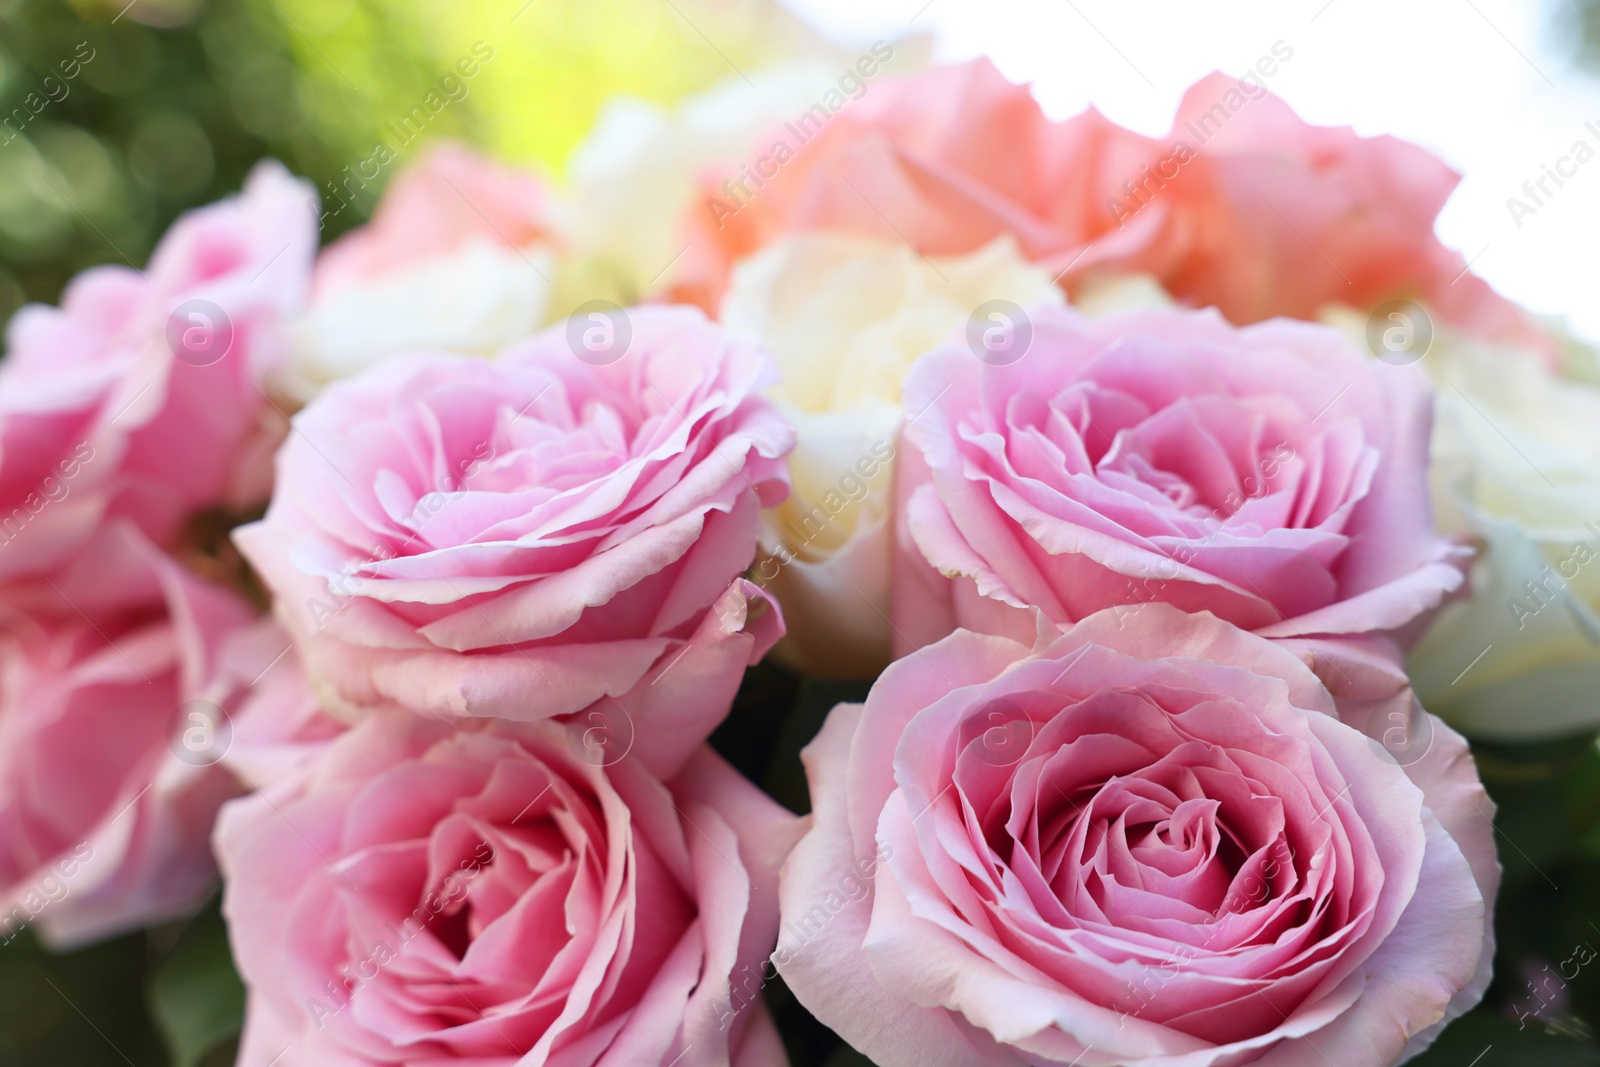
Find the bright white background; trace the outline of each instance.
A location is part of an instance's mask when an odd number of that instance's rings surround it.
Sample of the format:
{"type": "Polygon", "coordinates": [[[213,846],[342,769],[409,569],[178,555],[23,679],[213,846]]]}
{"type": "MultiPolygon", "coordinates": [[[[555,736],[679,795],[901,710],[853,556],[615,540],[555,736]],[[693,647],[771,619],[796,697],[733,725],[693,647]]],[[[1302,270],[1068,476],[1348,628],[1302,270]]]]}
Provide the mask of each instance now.
{"type": "Polygon", "coordinates": [[[1505,294],[1542,314],[1567,316],[1577,333],[1600,343],[1600,131],[1600,94],[1600,81],[1573,61],[1576,33],[1561,20],[1560,0],[931,0],[784,0],[804,19],[843,45],[920,32],[934,35],[936,59],[955,61],[986,53],[1012,81],[1029,82],[1048,115],[1062,119],[1092,103],[1113,120],[1149,135],[1165,134],[1183,90],[1213,69],[1240,74],[1281,39],[1295,50],[1268,85],[1313,124],[1353,126],[1364,135],[1392,133],[1432,150],[1464,175],[1438,223],[1442,239],[1472,260],[1473,268],[1505,294]],[[1598,154],[1518,228],[1505,203],[1581,138],[1598,154]]]}

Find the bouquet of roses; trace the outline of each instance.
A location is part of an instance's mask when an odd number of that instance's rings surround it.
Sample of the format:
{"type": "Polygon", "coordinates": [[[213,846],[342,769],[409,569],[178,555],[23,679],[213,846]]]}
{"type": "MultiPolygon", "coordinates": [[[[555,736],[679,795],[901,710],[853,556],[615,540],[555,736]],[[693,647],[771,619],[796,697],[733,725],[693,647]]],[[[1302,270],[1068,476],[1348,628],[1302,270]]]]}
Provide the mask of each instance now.
{"type": "Polygon", "coordinates": [[[1168,138],[1134,135],[1092,111],[1057,123],[986,62],[899,75],[883,42],[847,68],[792,66],[666,112],[618,105],[579,153],[565,188],[443,144],[396,176],[371,222],[319,250],[319,192],[266,162],[238,196],[180,219],[142,271],[102,266],[11,321],[0,377],[0,873],[6,922],[64,947],[193,912],[221,882],[233,958],[249,994],[240,1065],[780,1065],[789,1062],[763,993],[781,981],[811,1015],[883,1067],[1385,1065],[1407,1060],[1485,994],[1494,951],[1495,815],[1463,736],[1536,739],[1600,723],[1596,357],[1494,293],[1432,231],[1456,176],[1415,146],[1304,124],[1256,78],[1208,77],[1186,95],[1168,138]],[[764,657],[799,675],[872,683],[806,735],[809,814],[792,814],[707,743],[764,657]]]}

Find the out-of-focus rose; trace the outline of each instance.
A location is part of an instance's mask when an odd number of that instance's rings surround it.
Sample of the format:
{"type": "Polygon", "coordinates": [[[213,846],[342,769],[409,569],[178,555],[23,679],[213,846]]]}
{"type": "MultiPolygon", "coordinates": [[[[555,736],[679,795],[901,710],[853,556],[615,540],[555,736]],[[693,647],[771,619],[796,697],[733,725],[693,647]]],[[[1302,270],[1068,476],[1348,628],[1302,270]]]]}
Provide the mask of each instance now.
{"type": "Polygon", "coordinates": [[[1304,122],[1286,102],[1257,85],[1217,73],[1192,86],[1180,104],[1160,161],[1120,177],[1108,193],[1107,212],[1120,229],[1097,241],[1068,276],[1074,284],[1106,269],[1150,273],[1185,304],[1219,307],[1233,322],[1247,324],[1278,316],[1311,319],[1334,303],[1370,310],[1394,298],[1426,300],[1442,319],[1469,333],[1512,340],[1549,350],[1551,343],[1525,312],[1469,272],[1462,254],[1443,246],[1434,233],[1434,222],[1460,177],[1444,163],[1417,146],[1389,136],[1363,138],[1348,127],[1319,127],[1304,122]],[[1113,238],[1140,234],[1139,247],[1121,248],[1113,238]]]}
{"type": "Polygon", "coordinates": [[[1418,690],[1428,705],[1470,735],[1503,739],[1545,738],[1600,726],[1600,479],[1600,381],[1585,378],[1581,350],[1568,376],[1511,353],[1442,330],[1421,361],[1438,382],[1438,415],[1434,446],[1434,496],[1442,530],[1478,540],[1484,547],[1471,573],[1472,596],[1447,605],[1409,659],[1418,690]]]}
{"type": "Polygon", "coordinates": [[[721,715],[744,670],[782,633],[781,619],[762,592],[738,576],[754,559],[759,509],[782,501],[793,430],[759,394],[774,378],[770,356],[754,342],[730,337],[691,308],[644,307],[607,321],[614,347],[591,351],[582,336],[601,327],[574,319],[485,361],[429,353],[394,361],[329,388],[295,418],[295,431],[279,454],[279,486],[264,520],[235,531],[236,542],[266,582],[329,711],[395,702],[425,714],[532,718],[576,712],[604,696],[617,697],[641,732],[655,730],[652,708],[669,707],[662,743],[697,743],[721,715]],[[696,726],[685,726],[676,694],[700,692],[696,726]]]}
{"type": "Polygon", "coordinates": [[[1426,490],[1432,393],[1422,372],[1365,359],[1332,328],[1281,320],[1236,329],[1212,311],[1153,311],[1087,320],[1071,309],[1039,308],[1032,315],[1032,345],[1012,363],[983,362],[965,347],[946,346],[921,358],[904,386],[908,447],[902,457],[893,614],[897,641],[915,648],[960,627],[1021,637],[1034,632],[1033,610],[1062,625],[1111,606],[1157,601],[1213,615],[1274,638],[1394,632],[1433,608],[1462,581],[1460,549],[1435,536],[1426,490]]]}
{"type": "Polygon", "coordinates": [[[586,758],[582,724],[499,722],[465,730],[397,712],[378,712],[334,742],[305,778],[225,808],[216,839],[227,878],[224,905],[235,954],[250,995],[240,1066],[424,1064],[783,1067],[787,1059],[758,993],[777,929],[776,871],[802,825],[702,746],[665,782],[629,757],[604,767],[586,758]]]}
{"type": "Polygon", "coordinates": [[[0,923],[8,940],[23,925],[34,925],[53,943],[68,945],[185,913],[208,895],[216,875],[207,843],[217,809],[238,787],[219,762],[228,747],[228,717],[248,683],[222,666],[224,646],[254,617],[250,607],[229,592],[202,582],[166,558],[124,522],[106,527],[84,554],[49,583],[36,613],[6,603],[0,637],[0,849],[0,923]]]}
{"type": "Polygon", "coordinates": [[[0,378],[0,581],[47,572],[74,558],[109,516],[130,517],[156,544],[169,545],[187,514],[213,505],[250,505],[266,499],[270,483],[270,453],[284,429],[260,390],[266,377],[285,355],[287,321],[303,304],[316,243],[314,194],[277,164],[263,163],[251,174],[242,195],[184,215],[158,245],[145,272],[114,266],[92,268],[69,283],[61,307],[26,306],[11,320],[0,378]]]}
{"type": "Polygon", "coordinates": [[[1169,137],[1155,140],[1124,130],[1091,109],[1060,124],[1047,119],[1025,86],[1012,85],[985,59],[875,84],[867,95],[795,132],[794,124],[773,132],[787,137],[793,155],[747,196],[730,197],[709,180],[702,192],[727,204],[715,217],[696,206],[689,216],[696,233],[681,268],[680,292],[718,296],[733,265],[789,233],[814,230],[844,231],[909,242],[928,256],[970,253],[1005,233],[1014,236],[1025,255],[1046,264],[1072,295],[1104,273],[1151,273],[1184,304],[1217,307],[1240,325],[1278,316],[1310,318],[1334,302],[1369,309],[1391,298],[1426,297],[1463,329],[1547,345],[1525,314],[1465,271],[1461,256],[1438,243],[1432,224],[1458,177],[1427,152],[1389,137],[1361,138],[1348,128],[1311,127],[1261,86],[1218,74],[1201,81],[1186,94],[1169,137]]]}
{"type": "Polygon", "coordinates": [[[1096,614],[1034,648],[963,631],[888,668],[863,705],[839,705],[805,755],[816,821],[784,866],[777,966],[803,1005],[882,1067],[1141,1065],[1321,1067],[1330,1052],[1352,1067],[1387,1067],[1415,1053],[1482,996],[1491,975],[1492,905],[1499,878],[1488,802],[1462,738],[1424,713],[1386,657],[1346,656],[1352,701],[1339,703],[1293,651],[1210,617],[1152,605],[1096,614]],[[1423,727],[1431,741],[1395,760],[1379,742],[1391,720],[1423,727]]]}
{"type": "MultiPolygon", "coordinates": [[[[668,290],[683,276],[683,264],[697,259],[685,221],[693,212],[704,212],[700,183],[738,179],[769,148],[769,131],[802,112],[839,81],[841,64],[819,58],[784,62],[728,81],[683,100],[670,110],[637,99],[621,98],[610,100],[587,139],[574,150],[569,167],[573,193],[572,258],[563,268],[564,304],[573,305],[600,297],[626,305],[668,290]]],[[[708,301],[705,309],[715,311],[716,302],[708,301]]]]}
{"type": "Polygon", "coordinates": [[[311,307],[297,328],[292,359],[278,385],[298,400],[310,400],[326,383],[356,374],[392,354],[426,349],[486,356],[528,335],[544,323],[555,269],[552,233],[553,195],[537,176],[494,164],[463,147],[446,143],[436,146],[394,180],[369,223],[332,244],[317,261],[311,307]]]}
{"type": "Polygon", "coordinates": [[[745,197],[720,188],[721,176],[709,175],[690,215],[693,242],[684,257],[680,287],[687,292],[720,295],[733,265],[789,233],[832,230],[909,243],[925,255],[952,256],[971,252],[1009,234],[1028,258],[1044,260],[1081,245],[1109,227],[1102,192],[1125,174],[1135,174],[1155,143],[1124,131],[1092,111],[1064,125],[1047,121],[1026,87],[1009,83],[986,58],[963,65],[937,68],[916,76],[875,81],[861,98],[831,109],[825,104],[770,133],[786,142],[790,156],[745,197]],[[709,212],[700,200],[714,200],[726,209],[709,212]]]}
{"type": "Polygon", "coordinates": [[[968,256],[923,259],[905,244],[834,234],[809,234],[785,239],[739,266],[722,309],[722,323],[731,330],[753,332],[772,348],[782,379],[770,394],[797,429],[797,445],[789,460],[792,493],[779,507],[763,513],[762,552],[752,579],[775,593],[784,607],[788,633],[778,652],[811,674],[874,677],[889,661],[890,488],[901,419],[901,382],[914,358],[949,338],[989,301],[1009,301],[1013,306],[1062,302],[1060,293],[1043,270],[1022,261],[1008,237],[968,256]]]}

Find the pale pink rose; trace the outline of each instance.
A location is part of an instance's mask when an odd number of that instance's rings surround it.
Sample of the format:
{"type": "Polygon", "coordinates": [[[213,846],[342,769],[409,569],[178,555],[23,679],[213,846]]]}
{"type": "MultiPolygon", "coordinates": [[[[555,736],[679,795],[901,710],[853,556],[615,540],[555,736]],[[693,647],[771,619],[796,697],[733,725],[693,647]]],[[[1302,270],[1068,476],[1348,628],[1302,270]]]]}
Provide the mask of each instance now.
{"type": "Polygon", "coordinates": [[[1104,611],[1035,647],[963,631],[888,668],[863,705],[839,705],[805,754],[816,822],[786,862],[780,893],[782,922],[775,962],[802,1004],[881,1067],[1244,1066],[1387,1067],[1415,1053],[1482,996],[1490,978],[1492,904],[1499,878],[1489,803],[1462,738],[1420,709],[1387,654],[1356,647],[1341,662],[1355,700],[1339,704],[1292,650],[1206,616],[1150,604],[1122,613],[1104,611]],[[1411,731],[1398,761],[1379,742],[1392,728],[1411,731]]]}
{"type": "Polygon", "coordinates": [[[4,604],[0,651],[0,923],[8,940],[23,925],[34,925],[54,944],[69,945],[183,914],[210,894],[216,876],[208,844],[215,812],[239,787],[219,762],[228,745],[227,717],[250,680],[234,676],[222,663],[227,644],[255,615],[236,595],[197,579],[149,544],[125,522],[107,526],[82,555],[39,590],[38,612],[4,604]]]}
{"type": "Polygon", "coordinates": [[[1025,86],[1011,84],[985,58],[873,84],[863,96],[829,111],[825,103],[771,132],[763,146],[786,146],[756,159],[757,181],[728,192],[724,172],[709,172],[685,230],[689,247],[675,294],[716,308],[733,265],[793,231],[842,231],[908,242],[924,255],[964,255],[1009,234],[1029,258],[1046,263],[1074,298],[1097,276],[1134,272],[1152,274],[1183,304],[1218,307],[1240,325],[1279,316],[1313,318],[1328,305],[1351,305],[1365,312],[1391,298],[1419,298],[1457,327],[1548,349],[1551,343],[1523,312],[1468,272],[1463,258],[1437,241],[1433,222],[1459,177],[1422,149],[1389,137],[1361,138],[1348,128],[1312,127],[1260,85],[1214,73],[1186,93],[1169,138],[1148,138],[1115,125],[1092,108],[1061,123],[1048,120],[1025,86]]]}
{"type": "Polygon", "coordinates": [[[0,364],[0,538],[0,580],[47,571],[74,557],[107,516],[130,516],[157,544],[169,545],[185,517],[206,507],[252,505],[266,499],[270,483],[270,447],[282,434],[282,421],[261,392],[263,380],[285,354],[286,321],[304,302],[316,243],[315,200],[310,188],[273,162],[254,170],[242,195],[184,215],[161,241],[144,273],[118,266],[93,267],[69,284],[60,308],[31,305],[19,310],[8,328],[6,358],[0,364]]]}
{"type": "Polygon", "coordinates": [[[642,732],[663,731],[662,744],[694,746],[715,726],[747,665],[781,636],[781,618],[765,595],[739,576],[754,558],[758,511],[783,499],[793,431],[758,393],[774,379],[770,356],[752,342],[726,335],[692,308],[631,308],[615,337],[632,332],[626,350],[579,360],[568,338],[591,323],[558,326],[487,361],[426,354],[397,360],[331,387],[299,415],[278,460],[278,488],[264,521],[236,530],[236,541],[267,584],[328,709],[346,714],[391,701],[430,715],[487,715],[526,719],[573,713],[606,696],[617,697],[642,732]],[[690,691],[703,698],[686,704],[674,695],[690,691]]]}
{"type": "Polygon", "coordinates": [[[286,392],[307,401],[329,382],[355,374],[391,355],[425,349],[485,355],[530,334],[545,321],[554,267],[551,226],[554,196],[539,177],[491,162],[462,146],[447,143],[434,146],[399,174],[385,192],[371,222],[338,239],[323,252],[316,265],[311,307],[296,329],[292,360],[279,381],[286,392]]]}
{"type": "Polygon", "coordinates": [[[900,653],[963,627],[1021,637],[1034,632],[1033,610],[1062,625],[1108,607],[1158,601],[1213,614],[1246,629],[1274,638],[1392,632],[1415,621],[1462,583],[1462,549],[1434,535],[1427,484],[1432,391],[1421,371],[1368,359],[1331,328],[1282,320],[1237,329],[1212,311],[1156,311],[1087,319],[1070,309],[1040,307],[1033,312],[1031,346],[1010,365],[982,362],[964,345],[934,350],[912,367],[904,391],[906,425],[893,614],[900,653]]]}
{"type": "Polygon", "coordinates": [[[579,724],[494,722],[459,727],[394,711],[374,713],[336,741],[303,779],[227,806],[218,827],[217,848],[227,877],[224,904],[236,960],[250,992],[240,1067],[468,1063],[482,1067],[783,1066],[787,1059],[759,995],[777,929],[776,870],[803,826],[703,746],[665,783],[631,757],[600,767],[579,724]]]}

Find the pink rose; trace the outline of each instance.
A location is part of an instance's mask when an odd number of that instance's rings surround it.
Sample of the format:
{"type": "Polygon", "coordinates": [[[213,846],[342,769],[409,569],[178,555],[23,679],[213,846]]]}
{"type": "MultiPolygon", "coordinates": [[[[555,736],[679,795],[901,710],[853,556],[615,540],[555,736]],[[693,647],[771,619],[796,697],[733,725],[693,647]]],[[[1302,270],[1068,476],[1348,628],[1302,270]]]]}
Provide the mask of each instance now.
{"type": "Polygon", "coordinates": [[[1040,308],[1033,313],[1031,346],[1006,366],[979,360],[966,346],[937,349],[914,364],[904,387],[907,449],[899,489],[902,499],[893,613],[901,652],[944,636],[957,626],[1025,638],[1035,631],[1032,610],[1063,625],[1110,606],[1158,601],[1213,614],[1247,630],[1275,638],[1396,631],[1432,608],[1462,581],[1460,549],[1434,536],[1427,485],[1432,392],[1421,371],[1367,359],[1330,328],[1282,320],[1236,329],[1212,312],[1160,311],[1088,320],[1070,309],[1040,308]]]}
{"type": "Polygon", "coordinates": [[[1291,650],[1209,617],[1153,605],[1095,615],[1036,648],[962,632],[889,667],[863,705],[839,705],[805,754],[816,822],[785,864],[777,967],[805,1007],[882,1067],[1175,1065],[1293,1067],[1387,1067],[1425,1047],[1446,1022],[1474,1005],[1488,985],[1492,950],[1491,906],[1499,878],[1488,802],[1462,738],[1421,710],[1386,655],[1353,648],[1342,665],[1356,699],[1340,704],[1291,650]],[[1378,743],[1394,721],[1412,733],[1397,762],[1378,743]]]}
{"type": "Polygon", "coordinates": [[[425,714],[538,718],[575,712],[611,695],[640,729],[668,746],[696,745],[719,720],[743,672],[781,633],[781,618],[763,593],[738,577],[754,558],[758,511],[783,499],[793,431],[757,393],[774,378],[770,357],[753,343],[727,336],[691,308],[636,308],[598,324],[580,320],[554,328],[487,361],[425,354],[394,361],[330,388],[294,419],[295,431],[278,456],[278,488],[264,521],[236,530],[237,543],[267,583],[328,708],[337,712],[394,702],[425,714]],[[585,349],[584,331],[615,330],[612,350],[585,349]],[[699,693],[691,726],[680,693],[699,693]]]}
{"type": "Polygon", "coordinates": [[[908,242],[923,255],[963,255],[1009,233],[1028,258],[1045,262],[1073,297],[1097,275],[1151,273],[1182,303],[1217,307],[1240,325],[1279,316],[1313,318],[1329,304],[1351,305],[1365,312],[1391,298],[1419,298],[1458,328],[1550,349],[1550,341],[1521,310],[1468,273],[1463,258],[1437,241],[1433,222],[1459,177],[1426,151],[1390,137],[1361,138],[1348,128],[1311,127],[1263,88],[1215,73],[1186,93],[1169,138],[1151,139],[1121,128],[1092,109],[1060,123],[1047,119],[1027,88],[1007,81],[986,58],[871,84],[866,94],[826,114],[821,106],[770,132],[752,178],[709,172],[687,226],[690,247],[676,295],[716,308],[734,264],[794,231],[843,231],[908,242]]]}
{"type": "Polygon", "coordinates": [[[242,195],[190,213],[177,222],[157,247],[145,273],[114,265],[92,268],[69,284],[60,309],[32,305],[19,310],[8,328],[8,353],[0,368],[0,539],[0,581],[50,570],[77,554],[107,516],[129,516],[158,544],[170,545],[185,517],[209,506],[255,504],[268,496],[271,449],[283,429],[260,389],[267,374],[285,354],[285,321],[304,301],[316,240],[313,195],[278,165],[264,162],[253,172],[242,195]]]}
{"type": "Polygon", "coordinates": [[[23,925],[35,925],[54,944],[72,944],[183,914],[209,895],[216,876],[208,844],[214,813],[238,788],[219,761],[228,747],[227,717],[250,680],[233,675],[223,664],[228,644],[254,617],[250,607],[231,593],[196,578],[155,549],[125,522],[108,526],[83,555],[40,590],[39,612],[26,612],[7,602],[0,632],[0,737],[0,928],[8,940],[23,925]]]}
{"type": "Polygon", "coordinates": [[[228,806],[216,842],[227,877],[224,903],[237,963],[251,993],[240,1067],[400,1064],[548,1065],[781,1067],[787,1060],[758,994],[777,929],[776,870],[802,825],[703,746],[665,783],[632,758],[599,767],[580,724],[494,722],[466,728],[380,711],[337,740],[304,780],[228,806]]]}

